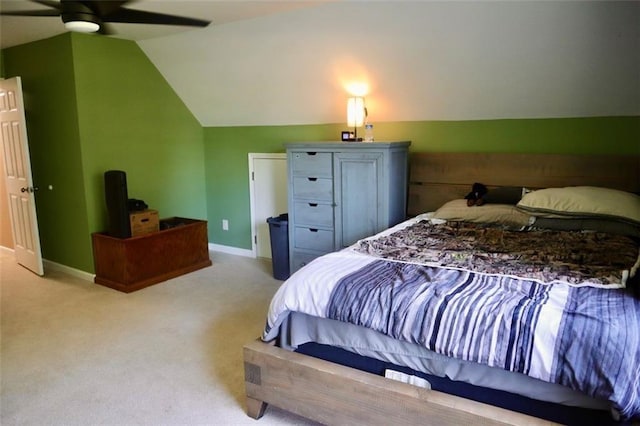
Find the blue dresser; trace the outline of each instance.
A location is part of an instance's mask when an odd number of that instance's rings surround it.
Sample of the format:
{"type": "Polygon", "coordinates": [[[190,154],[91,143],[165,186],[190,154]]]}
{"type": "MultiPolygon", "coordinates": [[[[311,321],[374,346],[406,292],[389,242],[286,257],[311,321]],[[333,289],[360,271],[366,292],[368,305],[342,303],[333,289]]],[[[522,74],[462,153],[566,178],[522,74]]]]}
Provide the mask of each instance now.
{"type": "Polygon", "coordinates": [[[288,164],[288,188],[290,268],[291,274],[318,256],[347,247],[360,239],[377,233],[406,219],[409,140],[394,142],[305,142],[285,144],[288,164]]]}

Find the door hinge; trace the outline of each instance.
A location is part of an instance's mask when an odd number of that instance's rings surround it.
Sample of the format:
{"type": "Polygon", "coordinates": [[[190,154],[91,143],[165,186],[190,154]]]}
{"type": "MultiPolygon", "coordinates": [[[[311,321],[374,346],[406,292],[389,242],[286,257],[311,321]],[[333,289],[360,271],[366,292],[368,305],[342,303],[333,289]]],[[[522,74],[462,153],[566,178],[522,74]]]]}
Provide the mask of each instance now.
{"type": "Polygon", "coordinates": [[[254,244],[258,245],[257,244],[257,235],[254,235],[254,244]]]}
{"type": "Polygon", "coordinates": [[[255,180],[254,173],[252,170],[251,175],[251,180],[254,181],[255,180]]]}

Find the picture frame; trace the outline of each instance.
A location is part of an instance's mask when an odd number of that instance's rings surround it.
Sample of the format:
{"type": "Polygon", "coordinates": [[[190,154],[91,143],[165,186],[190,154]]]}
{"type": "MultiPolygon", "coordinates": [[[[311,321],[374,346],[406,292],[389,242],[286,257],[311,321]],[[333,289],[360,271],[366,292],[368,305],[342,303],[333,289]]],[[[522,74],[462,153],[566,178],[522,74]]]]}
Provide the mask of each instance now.
{"type": "Polygon", "coordinates": [[[346,142],[351,142],[355,141],[355,133],[352,131],[342,131],[341,134],[341,141],[346,142]]]}

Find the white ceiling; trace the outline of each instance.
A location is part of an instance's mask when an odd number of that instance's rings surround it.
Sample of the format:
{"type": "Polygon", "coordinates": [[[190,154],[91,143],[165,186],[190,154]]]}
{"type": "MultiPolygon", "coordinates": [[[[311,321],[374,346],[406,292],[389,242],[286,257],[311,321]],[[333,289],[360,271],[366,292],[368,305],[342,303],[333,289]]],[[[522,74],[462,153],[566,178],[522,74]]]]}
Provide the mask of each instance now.
{"type": "MultiPolygon", "coordinates": [[[[259,17],[305,7],[311,7],[334,0],[299,0],[295,1],[277,0],[136,0],[124,6],[128,8],[196,18],[211,21],[210,27],[222,25],[227,23],[259,17]]],[[[60,17],[28,17],[0,16],[0,48],[10,47],[54,36],[66,31],[60,17]]],[[[197,31],[202,29],[196,27],[132,24],[110,24],[117,33],[111,37],[140,41],[188,31],[197,31]]],[[[0,0],[0,11],[44,10],[48,7],[26,0],[0,0]]]]}

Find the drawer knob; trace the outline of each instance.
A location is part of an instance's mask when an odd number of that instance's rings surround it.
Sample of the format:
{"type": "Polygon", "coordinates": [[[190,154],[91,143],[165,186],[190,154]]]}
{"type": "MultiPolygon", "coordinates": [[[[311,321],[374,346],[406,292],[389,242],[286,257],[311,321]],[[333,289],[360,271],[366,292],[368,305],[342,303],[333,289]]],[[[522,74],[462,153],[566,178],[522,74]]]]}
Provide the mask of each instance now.
{"type": "Polygon", "coordinates": [[[311,207],[316,207],[319,205],[316,203],[309,203],[307,204],[311,207]]]}
{"type": "Polygon", "coordinates": [[[307,155],[312,156],[314,156],[318,153],[316,152],[307,152],[307,155]]]}
{"type": "Polygon", "coordinates": [[[309,231],[312,232],[317,233],[318,231],[318,229],[314,228],[309,228],[309,231]]]}
{"type": "Polygon", "coordinates": [[[318,181],[317,180],[318,178],[313,177],[309,177],[308,180],[312,182],[318,181]]]}

